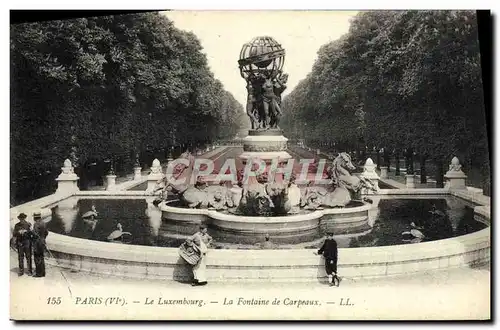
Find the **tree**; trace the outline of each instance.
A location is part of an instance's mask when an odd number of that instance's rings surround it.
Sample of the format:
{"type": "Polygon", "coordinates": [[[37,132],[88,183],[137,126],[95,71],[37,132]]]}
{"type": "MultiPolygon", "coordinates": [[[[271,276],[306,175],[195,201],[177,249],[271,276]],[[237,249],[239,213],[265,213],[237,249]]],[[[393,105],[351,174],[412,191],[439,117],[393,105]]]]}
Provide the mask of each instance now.
{"type": "MultiPolygon", "coordinates": [[[[338,142],[345,149],[353,148],[364,149],[363,144],[370,149],[383,147],[396,150],[398,157],[402,150],[407,149],[414,151],[421,157],[421,167],[427,159],[433,160],[437,169],[436,178],[442,180],[444,164],[456,155],[466,164],[488,169],[484,175],[489,178],[489,161],[485,125],[476,16],[474,11],[369,11],[360,13],[353,19],[348,33],[340,38],[321,47],[311,73],[283,101],[285,115],[284,126],[296,133],[298,125],[308,125],[307,135],[316,141],[332,140],[338,142]]],[[[425,174],[425,166],[420,169],[425,174]]]]}
{"type": "Polygon", "coordinates": [[[222,136],[236,132],[242,123],[239,113],[243,113],[243,108],[213,75],[209,68],[200,43],[194,34],[177,29],[170,20],[158,13],[138,14],[94,17],[11,25],[11,96],[12,100],[11,117],[11,165],[13,179],[49,169],[57,172],[63,161],[72,154],[82,172],[88,163],[103,161],[108,158],[127,163],[119,165],[124,170],[133,163],[133,155],[148,150],[161,150],[173,145],[207,143],[222,136]]]}

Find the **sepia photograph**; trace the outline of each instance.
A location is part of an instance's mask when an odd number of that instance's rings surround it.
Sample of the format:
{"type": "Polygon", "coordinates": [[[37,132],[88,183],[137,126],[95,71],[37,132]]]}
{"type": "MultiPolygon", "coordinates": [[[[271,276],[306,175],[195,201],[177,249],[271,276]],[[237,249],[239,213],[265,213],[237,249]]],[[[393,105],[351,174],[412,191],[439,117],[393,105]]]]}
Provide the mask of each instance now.
{"type": "Polygon", "coordinates": [[[97,11],[10,11],[10,82],[9,143],[10,166],[9,249],[10,313],[11,321],[134,321],[210,320],[435,321],[491,321],[491,197],[492,193],[491,130],[491,12],[486,10],[229,10],[97,11]]]}

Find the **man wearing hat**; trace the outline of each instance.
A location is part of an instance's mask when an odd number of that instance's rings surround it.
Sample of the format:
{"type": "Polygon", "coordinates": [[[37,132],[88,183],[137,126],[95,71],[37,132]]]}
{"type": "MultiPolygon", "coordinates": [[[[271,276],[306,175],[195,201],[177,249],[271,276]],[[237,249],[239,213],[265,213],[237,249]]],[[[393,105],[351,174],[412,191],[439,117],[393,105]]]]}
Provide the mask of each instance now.
{"type": "Polygon", "coordinates": [[[328,276],[328,281],[331,287],[334,285],[339,286],[340,280],[337,275],[337,264],[338,254],[337,243],[332,236],[334,236],[332,232],[329,232],[323,246],[314,254],[323,255],[325,260],[325,269],[328,276]]]}
{"type": "Polygon", "coordinates": [[[45,268],[44,253],[46,246],[46,239],[48,232],[45,225],[42,221],[41,214],[40,212],[34,212],[33,217],[35,222],[33,228],[33,250],[35,265],[35,273],[34,277],[45,277],[45,268]]]}
{"type": "Polygon", "coordinates": [[[31,238],[31,224],[26,220],[27,216],[23,212],[18,215],[19,222],[15,224],[13,232],[13,237],[18,254],[19,267],[18,274],[20,276],[24,275],[24,257],[27,261],[28,275],[32,276],[32,256],[31,251],[32,247],[31,238]]]}

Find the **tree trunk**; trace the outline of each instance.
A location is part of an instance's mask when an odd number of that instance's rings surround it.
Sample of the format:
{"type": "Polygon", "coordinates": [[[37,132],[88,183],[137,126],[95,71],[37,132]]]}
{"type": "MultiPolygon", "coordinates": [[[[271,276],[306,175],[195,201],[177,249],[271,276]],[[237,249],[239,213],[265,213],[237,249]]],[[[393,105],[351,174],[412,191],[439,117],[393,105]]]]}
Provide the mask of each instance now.
{"type": "Polygon", "coordinates": [[[384,149],[384,166],[388,167],[387,168],[387,172],[390,172],[390,154],[387,148],[385,146],[384,149]]]}
{"type": "Polygon", "coordinates": [[[408,167],[408,163],[407,152],[406,148],[403,152],[404,164],[404,168],[406,169],[406,173],[407,175],[408,167]]]}
{"type": "Polygon", "coordinates": [[[436,173],[436,188],[443,188],[444,186],[444,171],[442,158],[435,161],[435,163],[437,168],[436,173]]]}
{"type": "Polygon", "coordinates": [[[407,175],[412,175],[414,174],[413,153],[413,149],[411,148],[409,148],[407,154],[407,158],[406,162],[407,168],[407,175]]]}
{"type": "Polygon", "coordinates": [[[396,176],[400,176],[400,156],[399,149],[397,149],[395,153],[395,165],[396,169],[395,170],[395,174],[396,176]]]}
{"type": "Polygon", "coordinates": [[[426,160],[426,158],[425,156],[421,156],[420,159],[420,172],[421,178],[420,182],[423,184],[427,183],[427,177],[425,164],[426,160]]]}

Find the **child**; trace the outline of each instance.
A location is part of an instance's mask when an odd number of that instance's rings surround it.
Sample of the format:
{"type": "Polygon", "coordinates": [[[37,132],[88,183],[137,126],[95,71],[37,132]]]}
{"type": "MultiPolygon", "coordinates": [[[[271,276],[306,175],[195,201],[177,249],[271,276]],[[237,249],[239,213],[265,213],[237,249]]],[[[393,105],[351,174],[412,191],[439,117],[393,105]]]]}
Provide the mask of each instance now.
{"type": "Polygon", "coordinates": [[[323,245],[315,254],[319,255],[323,255],[325,259],[325,269],[328,276],[328,281],[331,286],[335,285],[338,287],[340,283],[340,279],[337,275],[337,264],[338,254],[337,243],[333,237],[333,233],[327,233],[327,237],[323,245]]]}

